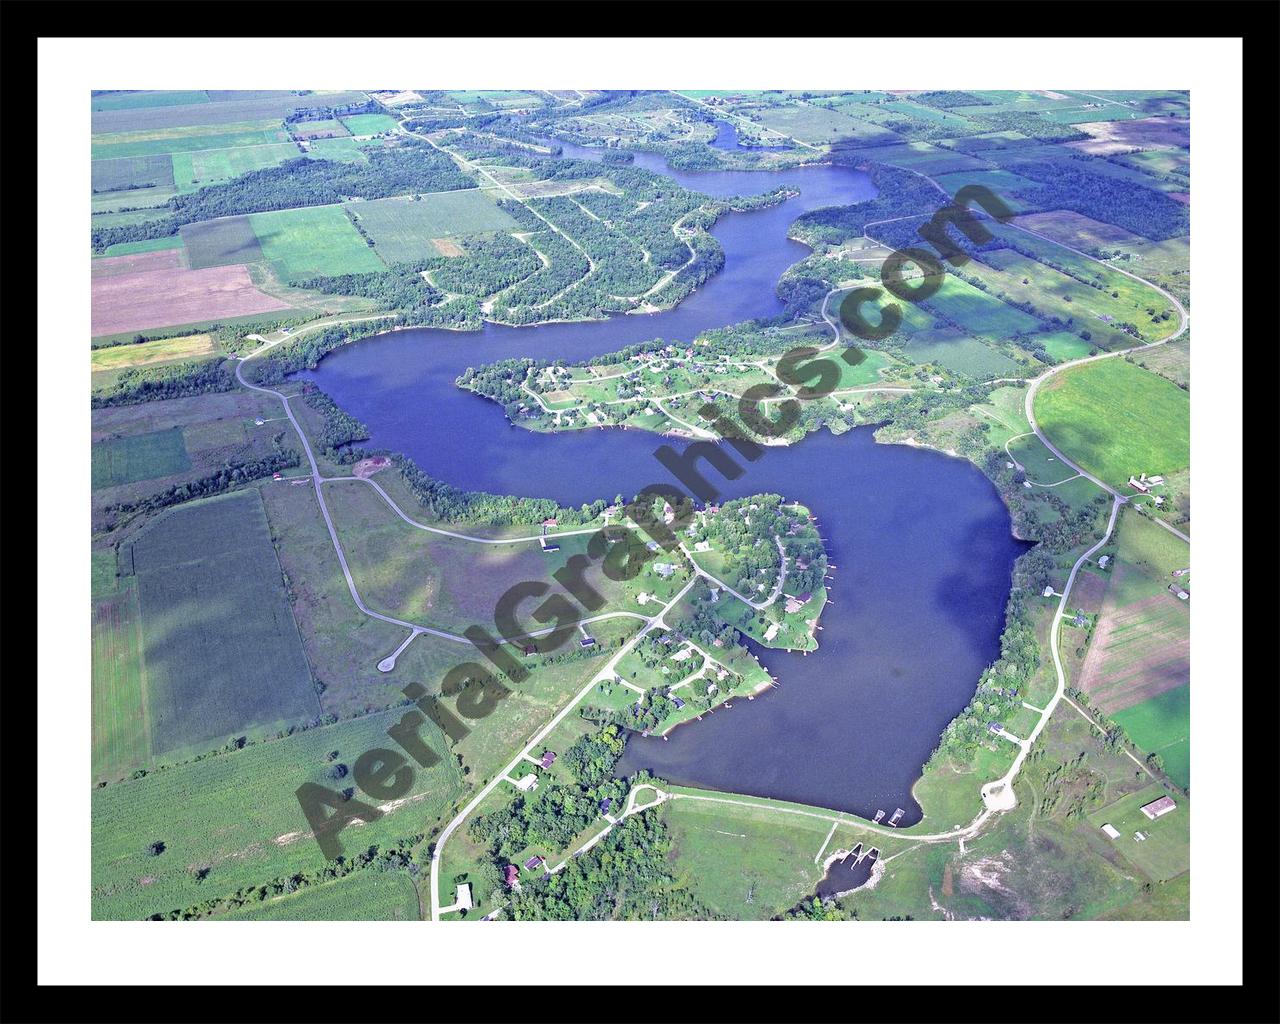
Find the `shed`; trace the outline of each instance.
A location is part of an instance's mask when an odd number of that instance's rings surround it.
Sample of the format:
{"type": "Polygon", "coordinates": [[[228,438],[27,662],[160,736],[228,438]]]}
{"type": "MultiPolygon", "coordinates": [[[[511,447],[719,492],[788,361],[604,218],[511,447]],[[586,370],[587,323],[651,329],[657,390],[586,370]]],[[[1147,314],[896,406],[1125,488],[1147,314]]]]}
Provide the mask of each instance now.
{"type": "Polygon", "coordinates": [[[1120,836],[1120,832],[1109,823],[1105,823],[1101,826],[1101,830],[1111,839],[1118,839],[1120,836]]]}
{"type": "Polygon", "coordinates": [[[1174,800],[1166,795],[1140,807],[1141,812],[1150,819],[1154,820],[1175,810],[1177,806],[1174,800]]]}

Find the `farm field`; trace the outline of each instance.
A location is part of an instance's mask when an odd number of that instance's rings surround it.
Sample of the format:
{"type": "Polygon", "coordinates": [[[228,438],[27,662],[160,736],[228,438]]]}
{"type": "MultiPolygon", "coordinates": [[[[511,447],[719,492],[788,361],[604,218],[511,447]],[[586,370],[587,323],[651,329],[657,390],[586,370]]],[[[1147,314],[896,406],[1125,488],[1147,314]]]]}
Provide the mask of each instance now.
{"type": "Polygon", "coordinates": [[[278,165],[289,159],[301,157],[298,147],[289,143],[255,145],[172,154],[172,177],[180,192],[191,192],[208,185],[226,181],[248,172],[278,165]]]}
{"type": "Polygon", "coordinates": [[[310,140],[307,144],[306,156],[310,159],[321,159],[352,163],[367,163],[365,149],[382,144],[378,142],[363,142],[348,136],[310,140]]]}
{"type": "Polygon", "coordinates": [[[754,111],[755,119],[767,127],[787,136],[812,144],[822,144],[845,140],[861,142],[878,141],[896,141],[899,137],[895,133],[828,108],[806,105],[804,106],[772,107],[754,111]]]}
{"type": "Polygon", "coordinates": [[[248,218],[261,245],[264,258],[275,264],[281,277],[286,280],[304,279],[316,276],[376,272],[385,270],[385,266],[360,236],[340,207],[326,206],[253,214],[248,218]]]}
{"type": "Polygon", "coordinates": [[[271,121],[276,123],[296,109],[314,106],[336,106],[367,101],[367,94],[360,91],[318,91],[304,95],[282,90],[231,90],[227,91],[209,90],[204,93],[208,100],[177,104],[126,105],[93,111],[92,130],[94,134],[176,130],[195,126],[206,130],[244,122],[271,121]]]}
{"type": "Polygon", "coordinates": [[[1052,443],[1078,464],[1115,487],[1124,487],[1130,475],[1145,473],[1169,475],[1189,465],[1189,394],[1170,382],[1117,357],[1068,369],[1050,379],[1036,394],[1034,412],[1041,427],[1052,443]]]}
{"type": "Polygon", "coordinates": [[[989,166],[980,159],[965,154],[950,151],[926,142],[901,143],[863,148],[855,151],[862,159],[899,166],[929,175],[966,171],[985,171],[989,166]]]}
{"type": "Polygon", "coordinates": [[[956,323],[959,327],[972,335],[1000,340],[1021,332],[1034,332],[1042,327],[1039,320],[948,273],[938,292],[922,305],[956,323]]]}
{"type": "Polygon", "coordinates": [[[96,193],[105,193],[119,191],[130,191],[149,187],[174,184],[173,163],[167,155],[149,155],[108,159],[96,159],[91,162],[91,174],[92,190],[96,193]]]}
{"type": "Polygon", "coordinates": [[[903,353],[915,363],[935,362],[953,371],[982,379],[1005,375],[1018,375],[1022,369],[1014,360],[987,345],[952,328],[916,332],[903,346],[903,353]]]}
{"type": "Polygon", "coordinates": [[[91,369],[94,373],[154,363],[187,359],[214,354],[215,346],[210,334],[197,334],[189,336],[163,339],[137,344],[112,346],[93,350],[91,354],[91,369]]]}
{"type": "Polygon", "coordinates": [[[1188,683],[1148,699],[1113,715],[1114,720],[1121,724],[1135,744],[1145,752],[1158,754],[1169,777],[1184,790],[1190,787],[1190,687],[1188,683]]]}
{"type": "Polygon", "coordinates": [[[154,755],[213,747],[246,730],[318,717],[319,708],[257,489],[251,489],[177,508],[147,525],[127,547],[137,581],[148,682],[148,705],[154,755]]]}
{"type": "Polygon", "coordinates": [[[441,255],[431,240],[486,232],[515,230],[519,225],[479,189],[425,195],[419,200],[385,199],[353,204],[347,207],[374,241],[376,251],[387,263],[408,262],[441,255]]]}
{"type": "Polygon", "coordinates": [[[169,268],[130,273],[95,275],[92,281],[92,335],[99,337],[150,328],[203,323],[227,317],[236,317],[291,308],[287,303],[261,291],[254,285],[245,266],[226,266],[192,270],[173,266],[169,268]]]}
{"type": "Polygon", "coordinates": [[[262,259],[262,251],[256,235],[247,216],[237,216],[183,225],[180,231],[189,267],[199,269],[249,263],[262,259]]]}
{"type": "Polygon", "coordinates": [[[169,155],[236,147],[269,145],[289,142],[289,137],[274,121],[199,127],[192,131],[179,129],[131,132],[99,136],[95,135],[92,145],[93,160],[169,155]]]}
{"type": "MultiPolygon", "coordinates": [[[[321,871],[328,862],[310,835],[294,790],[306,781],[329,786],[351,786],[349,768],[364,751],[388,744],[387,730],[404,714],[399,708],[260,743],[93,791],[92,908],[94,920],[137,919],[192,906],[295,873],[321,871]],[[345,781],[334,783],[331,773],[337,763],[348,767],[345,781]],[[147,855],[148,844],[159,841],[166,847],[158,856],[147,855]],[[194,873],[209,869],[202,881],[194,873]]],[[[430,721],[420,730],[424,742],[442,757],[436,765],[416,771],[410,792],[374,822],[352,827],[341,836],[347,855],[436,828],[463,790],[459,772],[440,731],[430,721]]]]}
{"type": "Polygon", "coordinates": [[[91,111],[125,110],[149,107],[189,105],[209,102],[209,96],[205,90],[189,90],[185,91],[134,91],[104,92],[93,96],[91,103],[91,111]]]}
{"type": "Polygon", "coordinates": [[[94,781],[115,780],[122,775],[149,762],[151,754],[146,698],[145,670],[141,650],[137,593],[131,581],[118,589],[114,576],[115,551],[94,552],[112,564],[110,584],[94,587],[91,625],[92,703],[92,776],[94,781]]]}
{"type": "Polygon", "coordinates": [[[99,441],[92,446],[92,488],[97,489],[161,477],[183,472],[191,466],[180,429],[172,429],[99,441]]]}
{"type": "Polygon", "coordinates": [[[160,238],[118,243],[108,246],[101,257],[94,257],[96,259],[163,251],[176,250],[179,254],[179,262],[185,257],[185,253],[183,241],[180,235],[160,238]]]}

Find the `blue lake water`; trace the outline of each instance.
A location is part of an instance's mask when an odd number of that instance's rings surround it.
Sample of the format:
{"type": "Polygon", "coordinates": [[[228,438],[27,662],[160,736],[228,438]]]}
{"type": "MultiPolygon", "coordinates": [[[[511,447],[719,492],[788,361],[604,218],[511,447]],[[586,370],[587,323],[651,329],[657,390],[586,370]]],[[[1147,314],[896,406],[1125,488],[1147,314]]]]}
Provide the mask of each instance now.
{"type": "MultiPolygon", "coordinates": [[[[769,449],[734,482],[716,481],[726,498],[772,490],[806,503],[818,518],[835,574],[817,653],[807,656],[760,650],[761,660],[782,685],[675,730],[668,739],[632,737],[618,770],[648,769],[672,782],[802,802],[865,815],[904,808],[903,826],[921,819],[910,790],[944,727],[969,701],[982,669],[997,656],[1013,561],[1026,547],[1011,536],[1008,514],[990,482],[968,463],[924,450],[875,444],[869,428],[836,437],[824,432],[791,447],[769,449]]],[[[464,489],[553,498],[566,505],[633,495],[647,484],[672,480],[652,454],[667,439],[635,430],[598,430],[558,435],[536,434],[510,425],[500,406],[458,389],[453,380],[467,367],[515,356],[577,361],[647,339],[688,340],[709,328],[783,311],[773,289],[781,273],[810,250],[785,238],[788,225],[806,209],[851,203],[875,195],[867,175],[844,167],[804,167],[781,172],[675,172],[658,155],[640,153],[635,162],[712,196],[759,193],[787,183],[802,194],[774,208],[726,216],[713,230],[726,252],[726,267],[673,311],[646,316],[617,316],[605,322],[511,328],[492,325],[471,334],[427,329],[391,333],[334,351],[308,377],[372,430],[371,445],[404,452],[430,475],[464,489]]],[[[566,156],[599,159],[599,151],[561,143],[566,156]]]]}

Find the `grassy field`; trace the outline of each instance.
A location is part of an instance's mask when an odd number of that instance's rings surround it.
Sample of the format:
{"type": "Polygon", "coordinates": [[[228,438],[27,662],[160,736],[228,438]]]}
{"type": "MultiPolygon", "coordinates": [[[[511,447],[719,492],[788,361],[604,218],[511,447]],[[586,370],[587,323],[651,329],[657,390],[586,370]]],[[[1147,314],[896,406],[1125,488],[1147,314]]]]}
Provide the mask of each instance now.
{"type": "Polygon", "coordinates": [[[312,140],[308,146],[307,157],[311,159],[321,159],[353,163],[364,163],[368,161],[364,151],[369,145],[348,136],[333,138],[312,140]]]}
{"type": "Polygon", "coordinates": [[[1123,727],[1141,751],[1159,753],[1165,771],[1174,782],[1186,790],[1190,784],[1190,684],[1185,684],[1150,698],[1112,716],[1123,727]]]}
{"type": "MultiPolygon", "coordinates": [[[[397,708],[259,744],[93,791],[92,906],[94,919],[134,919],[191,906],[210,898],[230,895],[242,887],[325,867],[326,859],[312,838],[294,791],[305,781],[333,787],[351,785],[350,776],[336,784],[327,776],[333,763],[351,764],[366,750],[390,745],[385,731],[404,713],[397,708]],[[160,856],[149,856],[147,845],[158,840],[166,846],[160,856]],[[209,870],[202,882],[194,873],[202,867],[209,870]],[[326,759],[336,750],[335,762],[326,759]]],[[[416,770],[413,787],[401,803],[374,822],[348,829],[341,836],[347,854],[432,830],[449,813],[462,791],[461,778],[441,733],[428,722],[420,734],[442,758],[433,768],[416,770]]]]}
{"type": "Polygon", "coordinates": [[[400,921],[421,919],[418,893],[413,881],[406,872],[388,872],[376,870],[360,870],[333,881],[305,887],[291,894],[280,896],[218,916],[217,920],[259,920],[400,921]]]}
{"type": "MultiPolygon", "coordinates": [[[[677,878],[711,909],[734,920],[767,920],[788,910],[813,893],[825,870],[816,859],[831,829],[830,821],[776,812],[741,804],[712,803],[688,799],[667,802],[660,811],[673,836],[672,858],[677,878]]],[[[877,845],[880,839],[850,826],[840,826],[825,847],[826,855],[861,842],[877,845]]],[[[901,842],[891,838],[884,841],[889,850],[901,847],[901,842]]]]}
{"type": "Polygon", "coordinates": [[[315,276],[384,271],[384,264],[368,246],[339,207],[331,206],[279,211],[251,215],[249,221],[261,245],[264,258],[274,263],[283,280],[303,279],[315,276]]]}
{"type": "Polygon", "coordinates": [[[187,253],[188,265],[193,269],[197,269],[254,262],[263,258],[262,249],[248,217],[238,216],[184,225],[179,231],[187,253]]]}
{"type": "Polygon", "coordinates": [[[189,359],[212,354],[216,349],[210,334],[197,334],[182,337],[162,339],[138,344],[110,346],[93,350],[91,354],[91,369],[94,373],[160,362],[189,359]]]}
{"type": "Polygon", "coordinates": [[[1110,824],[1120,832],[1119,839],[1109,840],[1123,856],[1156,882],[1166,881],[1186,871],[1189,866],[1190,813],[1189,801],[1176,795],[1177,809],[1153,821],[1140,812],[1139,807],[1167,794],[1159,784],[1152,784],[1142,789],[1089,814],[1088,822],[1100,830],[1102,823],[1110,824]],[[1150,838],[1141,842],[1134,840],[1135,831],[1147,833],[1150,838]]]}
{"type": "Polygon", "coordinates": [[[860,142],[897,140],[901,137],[890,131],[823,106],[791,106],[767,108],[756,113],[758,120],[766,126],[782,134],[810,144],[821,144],[841,140],[850,140],[860,142]]]}
{"type": "Polygon", "coordinates": [[[141,609],[153,754],[214,746],[248,730],[318,717],[319,708],[257,489],[252,489],[180,507],[151,523],[130,544],[141,609]]]}
{"type": "Polygon", "coordinates": [[[297,158],[301,155],[296,145],[289,143],[270,144],[227,148],[172,154],[172,178],[180,192],[191,192],[208,185],[228,180],[248,172],[277,165],[289,159],[297,158]]]}
{"type": "Polygon", "coordinates": [[[352,135],[372,135],[392,130],[399,124],[398,119],[387,114],[358,114],[345,116],[340,119],[343,124],[352,135]]]}
{"type": "Polygon", "coordinates": [[[1017,375],[1021,368],[1015,361],[989,346],[952,328],[920,331],[903,345],[903,352],[912,361],[920,364],[934,362],[955,372],[983,379],[992,377],[1017,375]]]}
{"type": "Polygon", "coordinates": [[[1167,475],[1189,466],[1189,394],[1163,378],[1116,357],[1069,369],[1050,379],[1036,394],[1034,409],[1037,420],[1049,439],[1074,461],[1112,486],[1123,487],[1130,476],[1142,473],[1167,475]]]}
{"type": "Polygon", "coordinates": [[[358,218],[362,226],[375,241],[377,251],[388,263],[412,261],[441,255],[431,239],[495,231],[510,231],[517,227],[516,222],[478,189],[425,195],[420,201],[386,199],[354,204],[348,207],[358,218]]]}
{"type": "Polygon", "coordinates": [[[180,428],[105,440],[92,444],[91,487],[97,489],[167,476],[185,471],[191,464],[180,428]]]}

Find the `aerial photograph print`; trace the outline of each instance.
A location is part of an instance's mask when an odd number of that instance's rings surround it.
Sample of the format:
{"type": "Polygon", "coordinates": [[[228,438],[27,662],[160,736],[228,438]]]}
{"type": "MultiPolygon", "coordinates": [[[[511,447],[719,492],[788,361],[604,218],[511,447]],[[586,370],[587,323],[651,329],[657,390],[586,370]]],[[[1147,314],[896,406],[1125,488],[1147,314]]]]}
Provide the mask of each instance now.
{"type": "Polygon", "coordinates": [[[91,254],[91,914],[93,921],[1135,921],[1188,921],[1192,888],[1190,323],[1191,92],[1165,89],[1060,89],[1050,77],[1021,89],[482,89],[370,88],[355,74],[348,89],[91,91],[91,254]]]}

